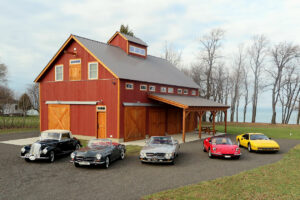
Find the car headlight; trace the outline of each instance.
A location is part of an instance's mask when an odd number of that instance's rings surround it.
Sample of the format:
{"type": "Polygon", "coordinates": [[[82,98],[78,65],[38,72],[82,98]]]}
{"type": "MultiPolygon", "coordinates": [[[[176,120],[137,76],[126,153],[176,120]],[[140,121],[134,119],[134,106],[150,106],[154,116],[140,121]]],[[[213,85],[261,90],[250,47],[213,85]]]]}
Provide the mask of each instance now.
{"type": "Polygon", "coordinates": [[[146,153],[142,152],[140,152],[140,157],[143,157],[141,158],[146,157],[146,153]]]}
{"type": "Polygon", "coordinates": [[[44,148],[42,151],[43,154],[47,154],[48,151],[47,148],[44,148]]]}
{"type": "Polygon", "coordinates": [[[70,156],[72,160],[73,159],[74,159],[76,155],[75,155],[74,151],[73,154],[72,152],[70,156]]]}
{"type": "Polygon", "coordinates": [[[239,151],[240,149],[241,148],[236,148],[236,151],[239,151]]]}
{"type": "Polygon", "coordinates": [[[216,147],[213,147],[213,151],[216,151],[217,150],[216,147]]]}
{"type": "Polygon", "coordinates": [[[96,159],[99,160],[101,159],[101,154],[96,154],[96,159]]]}
{"type": "Polygon", "coordinates": [[[24,147],[22,147],[21,151],[23,154],[26,150],[24,147]]]}
{"type": "Polygon", "coordinates": [[[170,159],[171,158],[173,154],[171,153],[166,153],[165,156],[166,159],[170,159]]]}

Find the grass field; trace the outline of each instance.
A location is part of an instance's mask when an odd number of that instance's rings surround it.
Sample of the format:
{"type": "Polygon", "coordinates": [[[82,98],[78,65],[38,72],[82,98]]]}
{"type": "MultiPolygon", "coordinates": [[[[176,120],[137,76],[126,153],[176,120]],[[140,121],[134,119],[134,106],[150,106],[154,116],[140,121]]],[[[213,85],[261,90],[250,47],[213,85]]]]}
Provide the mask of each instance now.
{"type": "Polygon", "coordinates": [[[40,123],[39,118],[39,116],[35,116],[19,117],[13,116],[15,117],[9,117],[0,116],[0,130],[7,129],[13,129],[28,128],[39,128],[40,123]]]}
{"type": "MultiPolygon", "coordinates": [[[[267,136],[275,139],[277,138],[296,139],[300,139],[300,125],[283,125],[279,124],[275,125],[260,123],[254,123],[256,124],[250,123],[228,123],[227,130],[227,132],[233,134],[238,135],[238,134],[254,132],[263,133],[267,135],[267,136]]],[[[217,124],[216,127],[217,130],[223,132],[224,130],[224,125],[221,125],[217,124]]]]}
{"type": "Polygon", "coordinates": [[[201,183],[165,191],[147,196],[142,199],[147,200],[168,200],[175,199],[181,200],[186,199],[191,200],[206,199],[238,199],[267,200],[271,199],[282,200],[300,199],[300,174],[299,170],[300,162],[300,144],[288,152],[283,159],[278,162],[240,173],[233,176],[220,178],[210,181],[201,182],[201,183]]]}

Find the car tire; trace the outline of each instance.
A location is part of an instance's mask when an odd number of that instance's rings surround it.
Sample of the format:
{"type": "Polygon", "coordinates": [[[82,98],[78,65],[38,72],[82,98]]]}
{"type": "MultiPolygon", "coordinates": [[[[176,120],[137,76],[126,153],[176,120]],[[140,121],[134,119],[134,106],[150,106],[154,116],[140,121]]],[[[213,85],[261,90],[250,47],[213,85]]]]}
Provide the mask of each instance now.
{"type": "Polygon", "coordinates": [[[107,170],[109,168],[110,162],[110,158],[107,156],[105,160],[104,168],[105,167],[107,170]]]}
{"type": "Polygon", "coordinates": [[[240,140],[238,138],[238,144],[236,144],[240,147],[241,147],[240,140]]]}
{"type": "Polygon", "coordinates": [[[26,158],[25,159],[26,162],[30,162],[30,159],[26,158]]]}
{"type": "Polygon", "coordinates": [[[213,156],[210,149],[209,148],[208,153],[209,158],[213,158],[213,156]]]}
{"type": "Polygon", "coordinates": [[[78,168],[79,167],[81,166],[79,164],[74,162],[74,166],[78,168]]]}
{"type": "Polygon", "coordinates": [[[203,147],[203,152],[207,152],[205,148],[204,144],[203,142],[203,146],[202,149],[203,147]]]}
{"type": "Polygon", "coordinates": [[[236,156],[235,159],[239,159],[240,157],[241,156],[236,156]]]}
{"type": "Polygon", "coordinates": [[[170,164],[173,165],[175,165],[175,157],[170,164]]]}
{"type": "Polygon", "coordinates": [[[49,156],[49,162],[52,163],[55,161],[55,156],[54,151],[50,151],[49,156]]]}
{"type": "Polygon", "coordinates": [[[78,142],[75,147],[75,150],[79,150],[81,146],[80,145],[78,142]]]}
{"type": "Polygon", "coordinates": [[[249,142],[248,147],[248,151],[251,152],[252,152],[251,145],[249,142]]]}
{"type": "Polygon", "coordinates": [[[123,148],[120,153],[120,158],[122,161],[125,157],[125,152],[123,148]]]}

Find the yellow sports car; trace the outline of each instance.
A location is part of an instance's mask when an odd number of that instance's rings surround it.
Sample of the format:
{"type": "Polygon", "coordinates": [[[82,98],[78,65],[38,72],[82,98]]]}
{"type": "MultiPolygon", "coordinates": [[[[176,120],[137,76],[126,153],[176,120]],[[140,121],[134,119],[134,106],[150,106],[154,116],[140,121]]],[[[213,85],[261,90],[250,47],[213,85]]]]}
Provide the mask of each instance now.
{"type": "Polygon", "coordinates": [[[247,133],[245,134],[237,135],[236,140],[239,146],[247,147],[249,152],[254,151],[270,151],[277,152],[280,150],[280,146],[279,145],[276,141],[272,140],[268,137],[265,135],[261,133],[247,133]]]}

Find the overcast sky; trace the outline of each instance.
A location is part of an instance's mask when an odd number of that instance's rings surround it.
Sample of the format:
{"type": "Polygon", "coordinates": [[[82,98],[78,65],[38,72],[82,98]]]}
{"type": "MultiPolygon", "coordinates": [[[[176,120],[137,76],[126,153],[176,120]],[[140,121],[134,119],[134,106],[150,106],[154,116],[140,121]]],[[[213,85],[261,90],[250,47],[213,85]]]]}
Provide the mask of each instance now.
{"type": "MultiPolygon", "coordinates": [[[[105,42],[119,29],[120,24],[128,24],[138,38],[142,39],[149,45],[148,53],[157,56],[162,56],[164,41],[172,43],[175,48],[182,51],[182,58],[186,67],[195,62],[199,44],[196,39],[213,28],[221,28],[226,31],[223,52],[225,58],[229,58],[240,43],[247,43],[254,34],[265,34],[272,42],[289,41],[300,44],[300,1],[296,0],[267,0],[263,1],[253,0],[213,0],[209,1],[199,0],[184,1],[166,0],[153,0],[149,1],[135,0],[123,1],[113,0],[109,1],[91,0],[82,1],[60,0],[43,1],[23,0],[16,1],[11,0],[7,1],[0,1],[0,61],[8,66],[9,72],[9,86],[19,94],[31,83],[52,57],[71,33],[105,42]]],[[[270,104],[270,102],[262,101],[259,105],[270,104]]]]}

